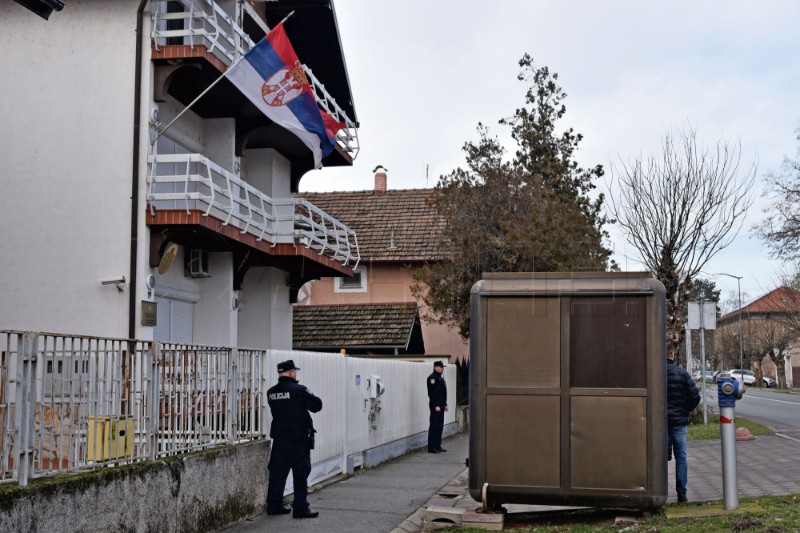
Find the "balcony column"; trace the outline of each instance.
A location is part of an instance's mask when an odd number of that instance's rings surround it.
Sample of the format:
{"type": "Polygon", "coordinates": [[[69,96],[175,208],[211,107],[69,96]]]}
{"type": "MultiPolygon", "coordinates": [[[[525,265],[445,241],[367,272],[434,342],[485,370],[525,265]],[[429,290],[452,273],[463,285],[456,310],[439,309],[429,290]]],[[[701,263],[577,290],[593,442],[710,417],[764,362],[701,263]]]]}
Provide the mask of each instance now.
{"type": "Polygon", "coordinates": [[[286,198],[291,197],[290,182],[291,163],[273,148],[247,150],[241,160],[242,168],[242,176],[247,182],[273,198],[286,198]]]}
{"type": "Polygon", "coordinates": [[[196,284],[199,289],[202,305],[195,305],[194,316],[193,344],[217,345],[227,343],[231,346],[241,345],[238,341],[238,314],[234,307],[233,302],[236,295],[233,289],[233,266],[232,254],[227,252],[211,252],[209,256],[209,269],[210,277],[199,279],[196,284]]]}
{"type": "Polygon", "coordinates": [[[288,273],[272,267],[253,267],[248,270],[243,283],[243,289],[240,293],[239,325],[239,345],[267,349],[291,350],[292,344],[292,308],[289,300],[288,273]]]}
{"type": "MultiPolygon", "coordinates": [[[[250,184],[274,199],[287,199],[292,197],[291,188],[291,162],[272,148],[247,150],[241,160],[243,179],[250,184]]],[[[279,220],[277,231],[280,236],[279,242],[293,242],[293,233],[294,229],[292,219],[293,211],[290,205],[276,206],[275,214],[279,220]]]]}

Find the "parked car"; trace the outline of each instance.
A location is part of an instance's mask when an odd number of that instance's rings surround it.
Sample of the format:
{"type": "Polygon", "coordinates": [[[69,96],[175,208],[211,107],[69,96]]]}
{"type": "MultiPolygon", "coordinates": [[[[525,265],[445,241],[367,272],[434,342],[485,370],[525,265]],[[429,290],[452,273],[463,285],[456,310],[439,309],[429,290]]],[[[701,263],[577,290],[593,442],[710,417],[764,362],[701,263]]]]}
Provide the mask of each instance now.
{"type": "Polygon", "coordinates": [[[704,377],[700,375],[703,373],[701,371],[697,371],[692,374],[692,378],[696,381],[701,381],[702,378],[706,382],[714,382],[714,372],[706,369],[704,377]]]}
{"type": "Polygon", "coordinates": [[[732,378],[742,382],[746,385],[754,385],[756,381],[755,373],[749,370],[734,369],[729,372],[732,378]]]}
{"type": "Polygon", "coordinates": [[[762,379],[763,386],[767,388],[770,388],[777,387],[777,383],[775,379],[768,377],[764,376],[762,379]]]}

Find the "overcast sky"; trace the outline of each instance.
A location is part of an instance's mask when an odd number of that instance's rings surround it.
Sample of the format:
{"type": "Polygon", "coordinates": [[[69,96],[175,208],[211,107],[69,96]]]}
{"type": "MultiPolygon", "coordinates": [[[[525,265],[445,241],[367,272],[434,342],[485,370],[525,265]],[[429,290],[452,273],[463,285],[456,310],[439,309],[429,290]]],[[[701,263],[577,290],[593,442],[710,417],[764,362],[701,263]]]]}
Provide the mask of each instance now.
{"type": "MultiPolygon", "coordinates": [[[[491,2],[471,0],[334,0],[360,127],[358,134],[361,148],[353,167],[325,169],[307,174],[300,183],[303,191],[361,190],[373,188],[373,168],[380,163],[388,169],[388,182],[391,189],[433,187],[442,175],[464,164],[463,144],[477,139],[475,128],[480,121],[502,140],[509,134],[496,122],[524,103],[525,84],[517,80],[518,61],[525,52],[557,74],[566,94],[567,112],[559,127],[572,127],[585,136],[577,157],[582,166],[604,165],[610,176],[610,165],[640,154],[658,153],[662,137],[671,128],[692,125],[702,143],[712,145],[722,138],[742,143],[744,167],[758,159],[757,201],[736,241],[704,269],[708,273],[725,272],[742,277],[742,290],[751,300],[774,288],[781,265],[767,257],[766,248],[750,234],[752,225],[762,217],[761,183],[765,173],[779,168],[784,157],[797,155],[800,120],[800,2],[793,0],[736,0],[648,2],[629,0],[495,0],[491,2]]],[[[635,253],[613,229],[611,247],[624,270],[640,270],[635,253]]],[[[714,278],[726,298],[737,288],[736,280],[722,276],[714,278]]]]}

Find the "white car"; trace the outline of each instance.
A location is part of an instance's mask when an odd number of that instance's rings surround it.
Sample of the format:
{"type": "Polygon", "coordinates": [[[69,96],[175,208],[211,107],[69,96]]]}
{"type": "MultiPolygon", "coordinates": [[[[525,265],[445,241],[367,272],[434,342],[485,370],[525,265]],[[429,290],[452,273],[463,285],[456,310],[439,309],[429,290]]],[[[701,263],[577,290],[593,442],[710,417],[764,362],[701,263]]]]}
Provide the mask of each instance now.
{"type": "Polygon", "coordinates": [[[734,369],[730,371],[731,378],[741,381],[746,385],[755,385],[756,379],[754,372],[747,370],[734,369]]]}

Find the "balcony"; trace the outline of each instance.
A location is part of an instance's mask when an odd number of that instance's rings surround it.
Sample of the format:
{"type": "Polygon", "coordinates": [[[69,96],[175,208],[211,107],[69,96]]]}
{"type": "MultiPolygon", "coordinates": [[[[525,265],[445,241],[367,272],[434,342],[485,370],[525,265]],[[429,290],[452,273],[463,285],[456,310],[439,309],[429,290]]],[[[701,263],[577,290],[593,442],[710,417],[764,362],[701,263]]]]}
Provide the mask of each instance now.
{"type": "MultiPolygon", "coordinates": [[[[324,275],[351,275],[360,258],[355,232],[306,200],[295,198],[272,198],[201,154],[155,154],[149,156],[147,225],[151,227],[154,246],[158,247],[166,241],[210,251],[233,251],[237,266],[274,266],[291,272],[302,269],[308,279],[324,275]]],[[[151,265],[156,266],[158,252],[154,248],[151,252],[151,265]]],[[[239,268],[236,283],[240,284],[246,268],[239,268]]]]}
{"type": "MultiPolygon", "coordinates": [[[[238,2],[226,3],[241,13],[228,13],[218,3],[211,0],[191,0],[165,1],[153,1],[152,39],[151,54],[156,67],[154,97],[156,101],[164,101],[167,92],[185,106],[210,85],[217,77],[254,46],[254,39],[260,39],[268,29],[265,23],[248,4],[243,9],[238,2]],[[242,27],[247,22],[249,33],[242,27]]],[[[308,63],[303,66],[320,108],[345,125],[337,134],[337,149],[322,161],[327,166],[350,165],[359,153],[356,119],[334,13],[327,2],[318,0],[296,12],[286,29],[301,61],[313,61],[322,78],[330,81],[328,86],[323,84],[308,63]],[[313,26],[313,33],[303,30],[313,26]]],[[[193,108],[198,115],[205,118],[234,116],[237,120],[237,150],[240,156],[246,148],[277,147],[291,159],[294,151],[300,152],[290,141],[278,138],[274,127],[266,134],[271,122],[258,112],[226,79],[208,93],[193,108]]],[[[292,174],[294,191],[300,175],[308,170],[305,160],[292,174]]],[[[277,25],[284,12],[273,12],[270,22],[277,25]]],[[[292,9],[292,2],[282,2],[280,9],[292,9]]],[[[264,8],[266,14],[275,7],[264,8]]]]}

